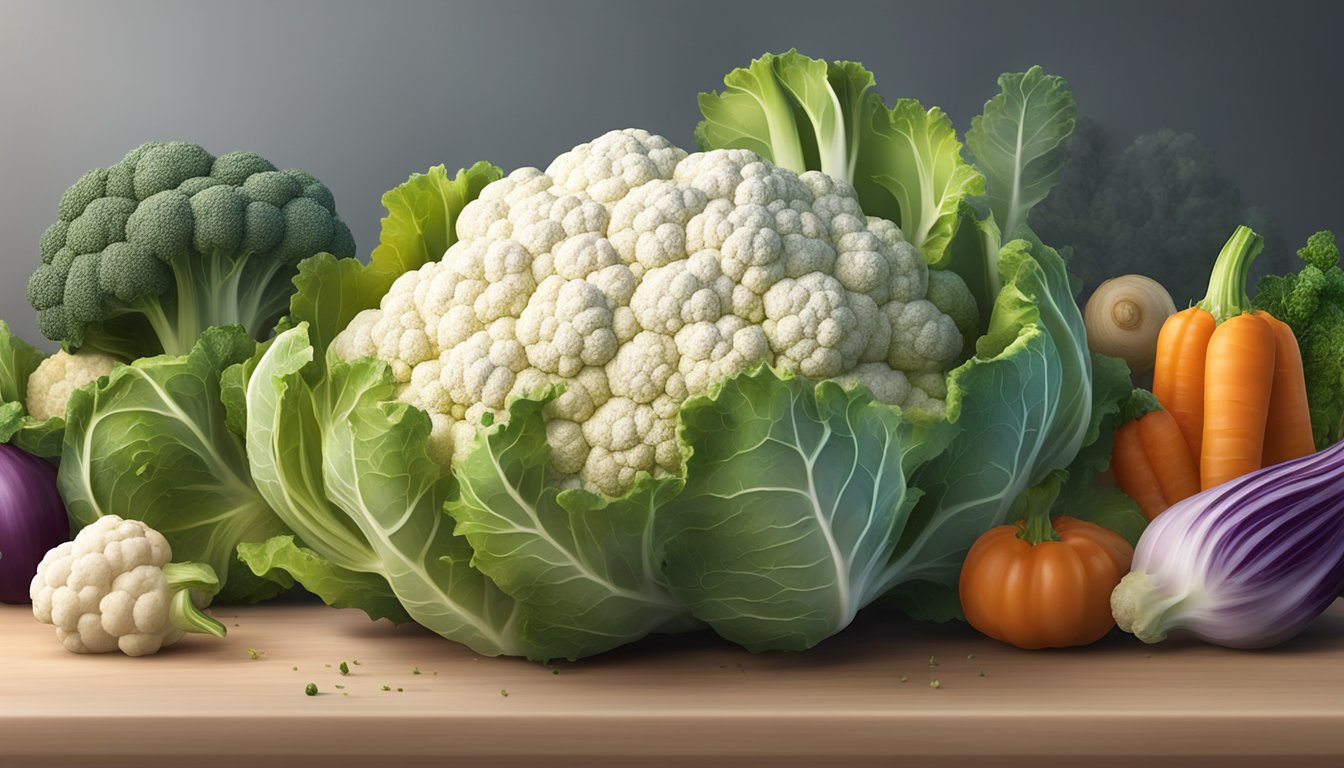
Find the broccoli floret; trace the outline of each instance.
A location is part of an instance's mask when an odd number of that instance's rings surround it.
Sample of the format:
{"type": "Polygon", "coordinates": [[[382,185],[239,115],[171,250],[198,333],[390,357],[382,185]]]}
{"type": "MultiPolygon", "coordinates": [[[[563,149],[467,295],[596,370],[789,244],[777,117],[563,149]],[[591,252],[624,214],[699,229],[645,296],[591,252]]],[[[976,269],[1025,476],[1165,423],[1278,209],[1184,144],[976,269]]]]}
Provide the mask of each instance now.
{"type": "Polygon", "coordinates": [[[1309,237],[1305,246],[1297,251],[1298,257],[1309,265],[1324,273],[1339,266],[1340,254],[1334,233],[1328,230],[1316,232],[1309,237]]]}
{"type": "Polygon", "coordinates": [[[70,348],[91,348],[129,360],[161,353],[186,354],[206,327],[239,323],[256,339],[268,334],[286,311],[299,261],[324,250],[340,257],[354,256],[355,245],[349,230],[336,213],[332,193],[311,175],[299,170],[277,170],[269,161],[251,152],[234,152],[215,157],[199,146],[183,142],[149,142],[130,152],[114,167],[89,171],[65,192],[59,204],[59,219],[46,230],[40,241],[42,263],[29,278],[28,295],[43,335],[70,348]]]}
{"type": "Polygon", "coordinates": [[[1203,296],[1209,268],[1230,232],[1243,223],[1264,237],[1265,249],[1252,267],[1251,281],[1264,274],[1291,270],[1291,258],[1276,223],[1265,212],[1244,202],[1239,189],[1218,170],[1213,149],[1203,146],[1194,136],[1165,130],[1139,137],[1120,154],[1107,153],[1104,138],[1094,122],[1082,119],[1067,144],[1070,158],[1057,188],[1031,212],[1030,224],[1043,241],[1073,251],[1068,269],[1082,279],[1081,302],[1104,280],[1126,271],[1150,276],[1167,288],[1179,308],[1203,296]]]}
{"type": "Polygon", "coordinates": [[[1318,448],[1322,449],[1344,439],[1344,400],[1338,394],[1344,387],[1344,272],[1339,265],[1340,254],[1333,233],[1323,230],[1312,235],[1297,255],[1305,264],[1299,273],[1261,278],[1253,302],[1254,306],[1284,320],[1292,328],[1301,349],[1313,434],[1318,448]]]}

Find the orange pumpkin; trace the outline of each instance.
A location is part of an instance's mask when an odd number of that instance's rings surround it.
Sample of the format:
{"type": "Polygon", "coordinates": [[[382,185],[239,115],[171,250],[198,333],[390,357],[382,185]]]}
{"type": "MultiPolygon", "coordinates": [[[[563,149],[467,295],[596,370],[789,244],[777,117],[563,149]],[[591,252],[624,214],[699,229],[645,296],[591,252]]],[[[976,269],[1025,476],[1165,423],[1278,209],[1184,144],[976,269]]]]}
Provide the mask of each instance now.
{"type": "Polygon", "coordinates": [[[989,530],[976,541],[963,564],[959,584],[960,599],[967,621],[983,634],[1024,649],[1085,645],[1102,638],[1114,625],[1110,604],[1111,593],[1130,568],[1134,550],[1122,536],[1095,524],[1063,516],[1050,520],[1049,505],[1059,490],[1056,485],[1045,503],[1029,503],[1025,519],[989,530]]]}

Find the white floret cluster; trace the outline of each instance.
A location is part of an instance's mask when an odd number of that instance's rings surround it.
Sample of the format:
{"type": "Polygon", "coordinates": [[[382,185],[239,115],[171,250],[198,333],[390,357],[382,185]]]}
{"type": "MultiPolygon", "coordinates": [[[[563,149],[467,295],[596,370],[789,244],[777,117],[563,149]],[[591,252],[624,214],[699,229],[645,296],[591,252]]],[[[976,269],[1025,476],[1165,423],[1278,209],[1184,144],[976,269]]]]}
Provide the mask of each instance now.
{"type": "Polygon", "coordinates": [[[391,364],[402,400],[429,412],[434,422],[431,449],[444,464],[470,444],[486,412],[502,419],[508,400],[561,382],[566,389],[546,409],[553,470],[564,482],[618,495],[627,490],[640,470],[659,475],[680,470],[675,415],[682,401],[762,362],[812,378],[864,384],[879,400],[909,408],[940,411],[945,394],[944,373],[961,351],[962,339],[952,319],[926,300],[928,273],[922,257],[892,222],[864,216],[851,186],[818,172],[796,174],[743,149],[690,154],[641,129],[609,132],[560,156],[544,171],[525,167],[490,185],[462,211],[456,226],[459,239],[441,259],[399,278],[377,308],[360,314],[336,340],[332,351],[346,359],[375,356],[391,364]]]}
{"type": "Polygon", "coordinates": [[[66,542],[50,550],[40,563],[29,591],[36,620],[55,625],[58,639],[69,651],[80,653],[102,653],[117,650],[132,656],[148,655],[183,638],[184,632],[171,624],[169,616],[171,593],[163,568],[171,559],[171,548],[165,537],[141,522],[108,515],[85,527],[73,542],[66,542]]]}
{"type": "Polygon", "coordinates": [[[42,361],[29,376],[27,383],[26,405],[31,416],[37,419],[44,419],[64,416],[69,399],[74,391],[101,377],[109,374],[119,361],[105,354],[85,350],[72,354],[62,350],[58,350],[42,361]]]}

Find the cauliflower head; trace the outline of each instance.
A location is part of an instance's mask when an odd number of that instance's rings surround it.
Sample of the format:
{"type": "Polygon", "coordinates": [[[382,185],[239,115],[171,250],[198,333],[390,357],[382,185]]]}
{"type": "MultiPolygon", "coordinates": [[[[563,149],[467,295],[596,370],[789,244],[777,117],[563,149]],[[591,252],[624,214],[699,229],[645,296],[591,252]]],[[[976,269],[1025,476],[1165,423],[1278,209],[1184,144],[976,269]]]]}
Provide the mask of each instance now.
{"type": "Polygon", "coordinates": [[[937,411],[943,408],[942,374],[958,359],[964,344],[956,322],[928,299],[929,275],[922,256],[890,221],[864,216],[851,185],[819,172],[793,173],[741,148],[690,154],[643,130],[613,131],[558,156],[545,171],[524,167],[489,185],[460,213],[457,240],[441,259],[399,277],[376,309],[365,310],[333,341],[332,354],[349,360],[372,356],[388,362],[399,385],[398,398],[431,414],[431,453],[445,465],[470,445],[483,417],[507,418],[506,402],[561,383],[564,391],[546,407],[552,469],[559,484],[621,495],[641,470],[659,476],[680,471],[675,418],[682,402],[762,363],[811,378],[865,385],[883,403],[937,411]]]}
{"type": "Polygon", "coordinates": [[[200,611],[219,584],[210,566],[192,563],[171,563],[171,548],[165,537],[142,522],[108,514],[84,528],[73,541],[60,544],[45,555],[29,588],[34,616],[41,622],[55,625],[59,642],[69,651],[77,653],[101,653],[119,650],[129,656],[149,655],[180,640],[186,632],[202,632],[224,637],[224,626],[200,611]]]}
{"type": "Polygon", "coordinates": [[[28,377],[26,403],[29,414],[36,419],[63,417],[72,392],[109,373],[120,361],[109,355],[87,350],[71,354],[62,349],[42,361],[28,377]]]}

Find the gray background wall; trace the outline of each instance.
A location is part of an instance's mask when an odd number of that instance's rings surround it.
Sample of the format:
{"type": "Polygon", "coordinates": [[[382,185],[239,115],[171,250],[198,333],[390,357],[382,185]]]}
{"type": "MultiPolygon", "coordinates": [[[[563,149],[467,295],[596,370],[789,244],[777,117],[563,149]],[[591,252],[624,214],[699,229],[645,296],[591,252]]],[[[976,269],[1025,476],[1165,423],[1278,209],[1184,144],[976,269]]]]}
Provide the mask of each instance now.
{"type": "Polygon", "coordinates": [[[1099,121],[1116,144],[1164,126],[1193,133],[1217,150],[1220,165],[1248,199],[1278,217],[1289,244],[1322,227],[1344,229],[1344,205],[1338,181],[1344,174],[1344,2],[1150,2],[1096,3],[923,0],[916,2],[619,2],[615,0],[454,2],[231,1],[215,2],[0,0],[0,315],[27,339],[39,340],[24,290],[40,234],[54,218],[61,191],[88,168],[109,165],[145,139],[186,139],[219,153],[235,149],[256,150],[283,167],[303,167],[328,183],[364,254],[376,243],[381,193],[416,171],[441,162],[453,169],[484,158],[507,168],[544,164],[559,152],[614,127],[642,126],[691,148],[698,92],[720,86],[723,74],[765,51],[795,47],[815,57],[859,59],[872,69],[887,100],[908,95],[944,107],[962,131],[996,89],[996,75],[1038,63],[1071,81],[1081,112],[1099,121]]]}

